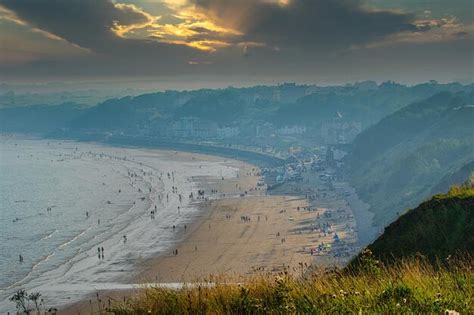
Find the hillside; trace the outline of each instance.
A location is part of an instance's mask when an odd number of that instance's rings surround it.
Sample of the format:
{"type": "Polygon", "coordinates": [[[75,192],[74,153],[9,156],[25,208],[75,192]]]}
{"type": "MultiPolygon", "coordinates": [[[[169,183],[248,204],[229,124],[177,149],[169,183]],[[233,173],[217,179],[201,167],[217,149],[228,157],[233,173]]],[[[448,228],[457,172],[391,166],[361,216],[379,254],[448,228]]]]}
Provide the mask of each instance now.
{"type": "Polygon", "coordinates": [[[427,83],[409,87],[392,82],[386,82],[379,85],[356,84],[352,86],[339,87],[321,89],[313,93],[298,99],[295,103],[285,104],[278,109],[274,116],[276,122],[285,124],[318,123],[333,117],[336,110],[348,119],[361,122],[364,127],[369,126],[377,122],[384,117],[402,108],[408,104],[425,99],[442,91],[461,91],[463,88],[454,84],[446,85],[441,85],[434,83],[427,83]]]}
{"type": "Polygon", "coordinates": [[[202,119],[206,119],[217,122],[227,124],[235,121],[244,114],[245,107],[245,103],[235,91],[229,90],[224,90],[197,96],[192,98],[176,110],[175,115],[176,119],[187,117],[196,117],[202,119]]]}
{"type": "Polygon", "coordinates": [[[408,211],[388,226],[380,237],[367,247],[376,258],[386,263],[390,263],[419,255],[426,257],[433,262],[437,259],[441,259],[458,254],[474,253],[474,188],[463,188],[454,185],[447,194],[434,195],[430,200],[424,202],[414,209],[408,211]]]}
{"type": "Polygon", "coordinates": [[[118,130],[125,131],[134,135],[145,127],[148,127],[153,124],[157,124],[160,119],[169,117],[176,107],[189,98],[188,94],[171,91],[165,92],[146,94],[134,97],[125,97],[118,99],[111,99],[101,103],[96,106],[89,109],[80,116],[70,122],[70,130],[75,133],[79,132],[96,131],[114,131],[118,130]]]}
{"type": "Polygon", "coordinates": [[[466,92],[458,93],[443,92],[420,102],[416,102],[386,117],[357,136],[353,144],[352,151],[346,159],[346,165],[351,181],[364,201],[371,205],[371,209],[375,214],[375,224],[384,225],[392,221],[397,217],[397,213],[414,206],[429,196],[436,185],[474,159],[474,126],[472,122],[474,118],[473,91],[466,92]]]}
{"type": "MultiPolygon", "coordinates": [[[[205,89],[190,91],[168,91],[109,99],[70,116],[62,115],[63,109],[57,106],[41,106],[11,107],[7,109],[0,109],[0,118],[9,123],[0,125],[0,130],[22,132],[27,124],[27,132],[50,132],[56,129],[66,129],[61,135],[65,137],[76,137],[80,134],[95,132],[116,132],[134,136],[146,134],[157,135],[157,130],[168,129],[178,120],[185,117],[197,117],[205,123],[213,122],[219,125],[240,126],[243,134],[249,129],[260,127],[265,123],[271,123],[275,129],[288,125],[305,125],[312,130],[309,137],[319,135],[321,122],[332,119],[336,111],[340,112],[346,120],[360,123],[364,128],[378,122],[382,118],[413,102],[420,101],[442,91],[457,92],[464,91],[470,87],[459,83],[443,84],[432,82],[410,86],[389,82],[378,84],[374,82],[362,82],[340,86],[328,86],[324,87],[292,84],[285,84],[274,86],[257,86],[245,88],[205,89]],[[34,123],[30,124],[28,119],[40,115],[42,124],[34,123]]],[[[70,104],[72,111],[74,106],[70,104]]]]}

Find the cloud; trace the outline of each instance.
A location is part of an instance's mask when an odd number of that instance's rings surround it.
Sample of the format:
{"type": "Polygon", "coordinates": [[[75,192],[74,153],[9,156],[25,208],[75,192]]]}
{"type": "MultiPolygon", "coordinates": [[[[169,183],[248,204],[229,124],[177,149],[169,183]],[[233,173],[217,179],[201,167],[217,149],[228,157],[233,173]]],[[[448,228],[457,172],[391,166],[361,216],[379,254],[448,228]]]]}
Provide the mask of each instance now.
{"type": "Polygon", "coordinates": [[[149,39],[131,38],[131,33],[144,27],[156,26],[159,17],[154,17],[135,6],[115,3],[109,0],[70,0],[66,1],[46,0],[0,0],[0,5],[9,12],[13,12],[16,19],[25,26],[45,32],[79,47],[86,49],[89,53],[74,60],[66,58],[35,60],[21,67],[14,67],[8,64],[2,66],[2,70],[6,77],[32,74],[52,76],[56,75],[87,76],[100,75],[104,76],[153,75],[159,74],[164,75],[183,73],[189,66],[187,61],[204,59],[201,51],[184,45],[161,42],[149,39]]]}
{"type": "Polygon", "coordinates": [[[114,6],[123,17],[113,21],[114,26],[112,27],[112,31],[114,31],[118,36],[123,37],[128,33],[138,29],[141,29],[149,27],[158,27],[159,25],[157,23],[160,18],[152,15],[144,11],[133,4],[129,4],[115,3],[114,6]],[[137,22],[129,21],[122,25],[123,21],[127,21],[128,15],[138,17],[137,22]]]}
{"type": "Polygon", "coordinates": [[[279,48],[290,47],[319,50],[323,51],[348,48],[354,45],[360,45],[380,40],[390,35],[403,32],[414,32],[421,31],[415,23],[415,17],[409,14],[385,10],[385,11],[364,8],[361,1],[355,0],[290,0],[286,1],[256,0],[191,0],[190,5],[197,11],[207,16],[218,25],[238,30],[243,34],[243,41],[262,42],[279,48]]]}
{"type": "Polygon", "coordinates": [[[81,47],[89,48],[97,52],[105,51],[109,49],[109,45],[118,40],[118,35],[122,35],[134,28],[154,22],[153,18],[133,5],[117,4],[110,1],[100,0],[70,0],[66,1],[40,0],[31,1],[27,0],[1,0],[0,4],[7,9],[14,12],[16,17],[24,23],[47,32],[64,39],[81,47]]]}
{"type": "Polygon", "coordinates": [[[457,18],[451,16],[439,19],[435,19],[417,20],[416,22],[417,28],[422,31],[416,32],[409,32],[393,34],[378,42],[367,45],[366,48],[371,48],[378,47],[399,45],[405,43],[419,44],[428,43],[442,43],[449,44],[459,40],[470,41],[472,42],[474,38],[474,25],[470,24],[466,25],[459,22],[457,18]]]}
{"type": "Polygon", "coordinates": [[[417,24],[413,15],[398,12],[377,10],[365,8],[360,0],[196,0],[164,1],[174,13],[177,23],[159,24],[160,16],[154,16],[135,5],[112,2],[111,0],[73,0],[65,1],[43,0],[0,0],[0,4],[15,14],[16,19],[48,34],[62,38],[78,46],[90,49],[97,53],[111,52],[117,54],[119,49],[128,50],[148,42],[157,42],[156,46],[167,44],[185,46],[210,52],[250,42],[259,44],[253,48],[269,47],[273,51],[279,51],[287,48],[325,52],[348,48],[380,41],[395,34],[423,32],[433,26],[429,24],[417,24]]]}
{"type": "MultiPolygon", "coordinates": [[[[371,66],[375,57],[388,63],[389,55],[396,70],[411,70],[414,63],[430,60],[434,72],[441,64],[447,67],[446,58],[438,53],[441,47],[449,48],[452,42],[465,49],[472,41],[472,29],[452,19],[435,19],[427,14],[420,21],[413,14],[390,10],[379,10],[365,6],[362,0],[159,0],[162,9],[150,10],[152,1],[147,1],[148,12],[139,6],[140,1],[118,0],[0,0],[0,24],[2,17],[48,39],[81,48],[81,54],[74,54],[65,48],[61,49],[71,58],[60,58],[57,53],[51,54],[45,46],[37,59],[32,48],[28,52],[28,58],[16,58],[16,65],[4,64],[0,68],[4,76],[50,75],[87,76],[161,76],[178,75],[213,76],[243,75],[275,78],[279,76],[306,75],[333,76],[353,71],[358,67],[364,72],[386,71],[379,65],[371,66]],[[16,66],[24,60],[32,60],[21,67],[16,66]],[[398,56],[390,55],[397,48],[398,56]],[[410,63],[409,69],[401,66],[410,63]]],[[[466,62],[466,50],[449,49],[452,62],[466,62]]],[[[456,65],[457,73],[469,71],[456,65]]],[[[7,51],[0,46],[0,55],[7,51]]],[[[14,56],[15,49],[8,54],[14,56]]]]}
{"type": "Polygon", "coordinates": [[[3,15],[18,23],[26,24],[51,36],[56,36],[81,47],[88,48],[97,53],[115,51],[124,44],[130,45],[131,41],[127,42],[120,39],[138,39],[143,42],[150,41],[165,44],[181,45],[213,52],[216,48],[229,46],[224,37],[231,37],[237,33],[232,30],[219,27],[201,15],[191,15],[185,10],[178,12],[174,16],[178,23],[159,24],[161,17],[152,15],[135,5],[120,3],[110,0],[71,0],[65,1],[43,0],[0,0],[0,5],[4,7],[3,15]]]}

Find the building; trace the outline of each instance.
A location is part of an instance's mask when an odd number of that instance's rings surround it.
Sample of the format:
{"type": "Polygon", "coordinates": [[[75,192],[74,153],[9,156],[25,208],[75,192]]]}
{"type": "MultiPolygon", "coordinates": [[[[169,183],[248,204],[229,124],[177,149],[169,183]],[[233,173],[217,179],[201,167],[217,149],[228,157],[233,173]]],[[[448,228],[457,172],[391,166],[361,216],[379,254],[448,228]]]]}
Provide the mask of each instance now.
{"type": "Polygon", "coordinates": [[[172,129],[171,133],[173,137],[178,138],[203,139],[208,139],[217,137],[218,133],[218,127],[216,123],[210,121],[206,121],[195,117],[184,117],[172,123],[171,129],[172,129]]]}
{"type": "Polygon", "coordinates": [[[346,118],[337,110],[334,118],[321,122],[321,138],[324,144],[345,144],[349,143],[361,132],[362,128],[361,123],[356,121],[352,121],[346,118]]]}
{"type": "Polygon", "coordinates": [[[293,126],[284,126],[284,127],[277,130],[277,134],[284,135],[293,135],[302,134],[306,133],[306,126],[302,125],[295,125],[293,126]]]}
{"type": "Polygon", "coordinates": [[[240,128],[238,127],[229,127],[223,126],[225,127],[219,128],[217,130],[217,137],[223,139],[227,138],[231,138],[239,136],[240,132],[240,128]]]}

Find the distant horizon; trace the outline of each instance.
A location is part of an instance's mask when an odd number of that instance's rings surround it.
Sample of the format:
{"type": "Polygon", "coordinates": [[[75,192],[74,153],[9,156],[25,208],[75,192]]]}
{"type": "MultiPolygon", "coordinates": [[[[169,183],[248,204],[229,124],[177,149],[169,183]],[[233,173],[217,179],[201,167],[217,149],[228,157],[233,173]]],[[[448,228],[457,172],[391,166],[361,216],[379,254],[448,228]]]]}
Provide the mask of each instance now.
{"type": "Polygon", "coordinates": [[[174,91],[182,92],[187,91],[206,90],[206,89],[249,88],[260,86],[271,87],[281,86],[287,84],[294,84],[298,86],[307,86],[324,87],[354,85],[366,82],[374,82],[378,85],[388,82],[392,82],[409,87],[424,84],[428,84],[434,81],[439,84],[456,84],[467,85],[474,84],[474,80],[467,80],[456,79],[443,81],[434,79],[426,80],[405,82],[391,79],[373,80],[369,79],[365,80],[344,81],[338,82],[322,82],[300,81],[262,81],[234,83],[220,82],[183,82],[177,83],[162,79],[150,78],[140,80],[126,79],[104,80],[99,79],[95,80],[62,81],[14,82],[10,82],[0,81],[0,91],[5,92],[18,90],[19,92],[24,89],[28,93],[51,89],[43,93],[53,93],[74,91],[97,90],[103,88],[112,89],[129,90],[138,92],[142,91],[145,92],[153,90],[157,92],[174,91]]]}

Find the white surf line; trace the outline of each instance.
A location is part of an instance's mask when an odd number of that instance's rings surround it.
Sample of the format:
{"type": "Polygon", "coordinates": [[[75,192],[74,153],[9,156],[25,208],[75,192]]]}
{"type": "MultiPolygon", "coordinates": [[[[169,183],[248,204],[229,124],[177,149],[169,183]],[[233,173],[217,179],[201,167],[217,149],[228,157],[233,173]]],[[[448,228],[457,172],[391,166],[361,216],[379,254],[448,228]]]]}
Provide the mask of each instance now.
{"type": "MultiPolygon", "coordinates": [[[[179,290],[179,289],[190,288],[206,287],[210,288],[216,286],[216,283],[209,282],[201,283],[189,283],[178,282],[174,283],[138,283],[132,284],[110,283],[91,283],[85,284],[63,283],[56,283],[52,286],[45,287],[41,286],[35,288],[41,292],[53,292],[58,291],[75,293],[73,292],[81,292],[106,291],[129,290],[133,290],[151,288],[157,288],[179,290]]],[[[240,283],[226,283],[226,285],[237,285],[240,283]]]]}
{"type": "Polygon", "coordinates": [[[57,232],[59,231],[56,229],[54,231],[45,236],[40,239],[40,241],[42,241],[48,239],[57,232]]]}
{"type": "Polygon", "coordinates": [[[93,227],[88,227],[88,228],[84,230],[71,239],[65,242],[59,246],[58,245],[58,249],[61,249],[65,247],[75,241],[80,237],[84,235],[87,231],[88,231],[93,227]]]}

